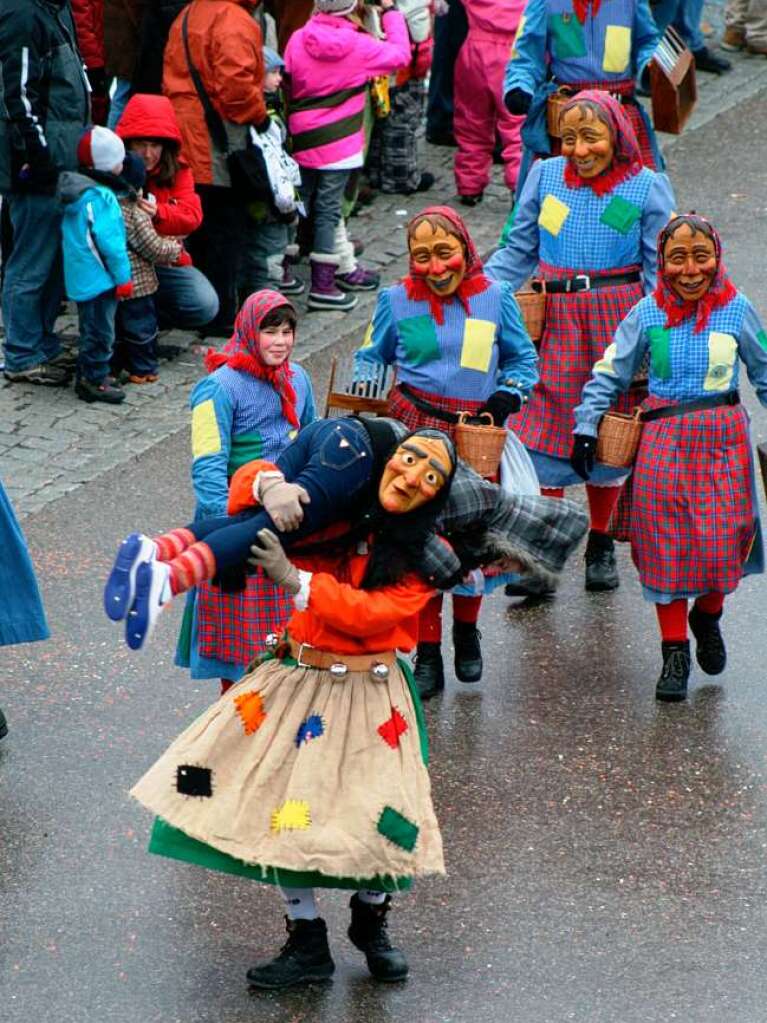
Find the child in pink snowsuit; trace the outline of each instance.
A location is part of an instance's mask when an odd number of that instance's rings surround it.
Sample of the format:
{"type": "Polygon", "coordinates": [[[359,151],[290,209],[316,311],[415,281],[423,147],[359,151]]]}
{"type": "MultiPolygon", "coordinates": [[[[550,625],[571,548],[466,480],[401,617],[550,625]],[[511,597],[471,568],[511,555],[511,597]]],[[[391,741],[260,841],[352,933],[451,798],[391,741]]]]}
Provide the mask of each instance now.
{"type": "Polygon", "coordinates": [[[503,100],[503,79],[521,16],[525,6],[525,0],[463,0],[470,30],[456,61],[454,93],[454,132],[458,148],[455,159],[455,178],[460,201],[465,205],[473,206],[479,202],[489,182],[496,134],[500,135],[505,181],[510,190],[515,190],[522,149],[520,131],[525,118],[512,115],[506,109],[503,100]]]}

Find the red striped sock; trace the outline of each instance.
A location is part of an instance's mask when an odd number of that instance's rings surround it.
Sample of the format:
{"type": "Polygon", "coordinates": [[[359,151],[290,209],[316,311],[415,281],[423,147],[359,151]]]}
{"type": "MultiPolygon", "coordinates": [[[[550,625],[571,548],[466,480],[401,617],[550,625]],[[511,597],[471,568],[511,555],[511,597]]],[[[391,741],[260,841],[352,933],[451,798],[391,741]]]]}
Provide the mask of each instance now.
{"type": "Polygon", "coordinates": [[[457,595],[453,597],[453,615],[454,621],[472,624],[476,623],[479,615],[482,597],[477,595],[473,597],[457,595]]]}
{"type": "Polygon", "coordinates": [[[541,495],[552,498],[564,498],[564,487],[541,487],[541,495]]]}
{"type": "Polygon", "coordinates": [[[666,642],[684,642],[687,638],[687,609],[688,605],[686,599],[679,599],[667,604],[655,604],[662,640],[666,642]]]}
{"type": "Polygon", "coordinates": [[[196,538],[188,528],[179,528],[153,539],[158,551],[157,560],[168,562],[179,555],[194,543],[196,538]]]}
{"type": "Polygon", "coordinates": [[[717,591],[713,591],[698,597],[695,601],[695,605],[701,612],[711,615],[715,615],[722,611],[725,598],[723,593],[717,591]]]}
{"type": "Polygon", "coordinates": [[[203,540],[194,543],[183,552],[169,562],[171,591],[175,595],[187,591],[202,582],[212,579],[216,572],[215,558],[211,549],[203,540]]]}
{"type": "Polygon", "coordinates": [[[588,500],[591,523],[591,528],[595,531],[601,533],[607,533],[611,517],[622,491],[622,486],[600,487],[586,484],[586,491],[588,500]]]}

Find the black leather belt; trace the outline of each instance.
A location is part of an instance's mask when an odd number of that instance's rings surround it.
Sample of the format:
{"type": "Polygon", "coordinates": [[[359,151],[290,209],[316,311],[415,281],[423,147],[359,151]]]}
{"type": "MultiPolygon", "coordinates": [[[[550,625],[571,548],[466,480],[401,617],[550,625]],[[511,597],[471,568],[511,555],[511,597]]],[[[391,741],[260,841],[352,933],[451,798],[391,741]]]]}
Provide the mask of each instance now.
{"type": "Polygon", "coordinates": [[[538,293],[556,294],[563,293],[567,294],[638,282],[641,280],[641,271],[632,271],[625,273],[611,275],[593,276],[586,274],[577,274],[573,277],[546,281],[535,279],[531,281],[532,290],[538,293]]]}
{"type": "Polygon", "coordinates": [[[419,396],[414,394],[406,383],[400,383],[395,386],[414,407],[434,418],[450,424],[456,424],[459,420],[458,414],[438,408],[419,396]]]}
{"type": "Polygon", "coordinates": [[[735,406],[740,404],[739,392],[735,390],[726,393],[670,406],[665,406],[643,412],[641,418],[643,422],[684,415],[721,406],[735,406]]]}

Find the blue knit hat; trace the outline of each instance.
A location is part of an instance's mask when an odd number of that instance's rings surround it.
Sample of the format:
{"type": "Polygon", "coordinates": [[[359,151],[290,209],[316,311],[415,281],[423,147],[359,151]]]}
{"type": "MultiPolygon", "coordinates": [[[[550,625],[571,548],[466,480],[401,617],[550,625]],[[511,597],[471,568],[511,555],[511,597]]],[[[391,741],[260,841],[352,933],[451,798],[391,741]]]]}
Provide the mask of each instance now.
{"type": "Polygon", "coordinates": [[[268,72],[279,70],[285,67],[285,63],[283,59],[275,50],[267,46],[263,46],[263,56],[265,71],[268,72]]]}
{"type": "Polygon", "coordinates": [[[121,176],[136,190],[143,189],[146,181],[146,170],[143,160],[134,153],[127,152],[125,158],[121,176]]]}

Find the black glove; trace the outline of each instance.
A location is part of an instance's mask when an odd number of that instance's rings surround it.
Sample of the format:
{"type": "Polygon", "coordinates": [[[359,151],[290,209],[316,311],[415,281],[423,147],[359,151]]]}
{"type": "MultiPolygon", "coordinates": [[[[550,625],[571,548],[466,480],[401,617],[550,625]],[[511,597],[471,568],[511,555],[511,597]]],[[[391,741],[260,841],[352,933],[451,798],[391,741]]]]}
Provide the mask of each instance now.
{"type": "Polygon", "coordinates": [[[472,418],[479,417],[484,413],[490,413],[496,426],[503,426],[509,416],[519,411],[522,406],[522,400],[519,394],[514,393],[504,390],[498,390],[489,397],[484,405],[477,410],[472,418]]]}
{"type": "Polygon", "coordinates": [[[51,159],[49,151],[45,146],[23,161],[18,173],[16,186],[18,190],[23,192],[52,195],[55,191],[59,175],[59,171],[51,159]]]}
{"type": "Polygon", "coordinates": [[[107,78],[103,67],[97,68],[87,68],[86,73],[92,92],[96,96],[104,96],[108,95],[107,78]]]}
{"type": "Polygon", "coordinates": [[[270,128],[272,121],[271,117],[267,114],[265,118],[260,122],[254,125],[255,130],[260,134],[265,133],[270,128]]]}
{"type": "Polygon", "coordinates": [[[504,103],[511,114],[518,115],[527,115],[532,102],[532,95],[524,90],[519,88],[513,88],[506,93],[504,97],[504,103]]]}
{"type": "Polygon", "coordinates": [[[594,468],[596,457],[596,451],[597,441],[595,437],[582,434],[575,434],[570,456],[570,464],[573,469],[584,481],[588,480],[594,468]]]}

